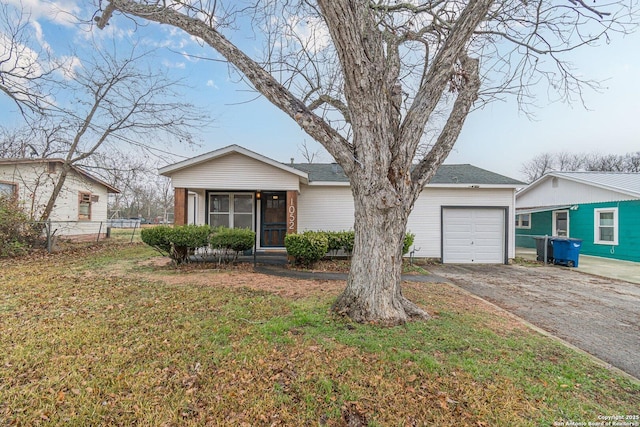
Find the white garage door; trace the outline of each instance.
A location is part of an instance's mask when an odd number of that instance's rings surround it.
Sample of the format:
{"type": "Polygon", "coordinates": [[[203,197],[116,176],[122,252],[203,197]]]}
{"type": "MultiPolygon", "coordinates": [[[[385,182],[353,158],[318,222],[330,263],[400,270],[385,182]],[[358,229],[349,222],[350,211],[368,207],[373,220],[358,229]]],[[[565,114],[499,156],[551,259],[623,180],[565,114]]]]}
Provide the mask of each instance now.
{"type": "Polygon", "coordinates": [[[443,240],[442,263],[471,263],[500,264],[505,262],[505,210],[500,208],[443,208],[443,240]]]}

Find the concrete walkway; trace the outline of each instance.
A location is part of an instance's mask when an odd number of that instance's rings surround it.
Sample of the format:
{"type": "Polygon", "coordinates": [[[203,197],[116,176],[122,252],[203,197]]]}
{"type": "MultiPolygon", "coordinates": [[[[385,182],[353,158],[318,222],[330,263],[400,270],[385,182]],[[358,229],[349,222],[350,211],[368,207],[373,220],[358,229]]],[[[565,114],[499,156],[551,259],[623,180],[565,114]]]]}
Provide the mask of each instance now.
{"type": "MultiPolygon", "coordinates": [[[[621,280],[633,283],[640,284],[640,263],[627,261],[623,261],[607,258],[584,255],[579,255],[578,263],[578,267],[570,269],[583,273],[604,277],[621,280]]],[[[536,250],[528,248],[516,248],[516,256],[531,260],[536,260],[536,250]]],[[[553,266],[561,268],[561,266],[553,266]]]]}

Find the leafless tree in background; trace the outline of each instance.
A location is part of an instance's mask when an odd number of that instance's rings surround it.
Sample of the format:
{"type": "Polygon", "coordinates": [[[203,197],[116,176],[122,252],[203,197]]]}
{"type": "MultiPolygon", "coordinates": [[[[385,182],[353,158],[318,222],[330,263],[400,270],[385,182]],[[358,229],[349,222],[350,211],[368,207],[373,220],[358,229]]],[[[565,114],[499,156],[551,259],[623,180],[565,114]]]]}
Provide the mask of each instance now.
{"type": "Polygon", "coordinates": [[[545,152],[536,156],[531,160],[522,165],[521,170],[528,182],[532,182],[538,179],[548,172],[555,171],[586,171],[609,172],[630,172],[635,173],[640,172],[640,152],[633,152],[623,155],[592,153],[588,154],[582,153],[573,153],[561,152],[557,153],[549,152],[545,152]]]}
{"type": "Polygon", "coordinates": [[[385,0],[215,1],[172,2],[112,0],[100,2],[98,27],[104,27],[114,13],[174,26],[201,40],[223,56],[243,80],[289,116],[330,153],[349,177],[355,205],[355,245],[347,287],[335,304],[333,309],[359,322],[402,323],[411,318],[429,318],[427,313],[404,297],[401,290],[402,246],[409,214],[423,188],[449,154],[474,103],[515,95],[524,108],[532,101],[532,87],[545,83],[560,99],[580,101],[584,88],[593,84],[584,80],[563,60],[563,53],[607,39],[612,31],[627,32],[635,2],[614,1],[601,5],[572,0],[504,1],[477,0],[472,2],[446,1],[401,2],[385,0]],[[256,32],[256,40],[264,41],[264,55],[260,58],[249,57],[256,49],[242,50],[233,42],[248,31],[256,32]],[[426,131],[438,129],[429,150],[415,157],[426,131]]]}
{"type": "Polygon", "coordinates": [[[24,9],[14,7],[3,1],[0,5],[0,91],[13,100],[22,114],[35,113],[41,113],[49,104],[47,87],[45,83],[64,65],[54,60],[46,48],[34,45],[33,41],[35,37],[29,22],[30,16],[24,9]]]}

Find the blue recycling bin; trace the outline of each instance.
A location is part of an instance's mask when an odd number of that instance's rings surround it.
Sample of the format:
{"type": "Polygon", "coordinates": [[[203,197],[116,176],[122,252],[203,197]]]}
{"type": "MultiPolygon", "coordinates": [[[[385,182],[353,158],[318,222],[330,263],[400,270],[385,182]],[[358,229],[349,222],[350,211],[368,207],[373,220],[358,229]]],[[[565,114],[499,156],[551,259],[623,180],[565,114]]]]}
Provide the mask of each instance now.
{"type": "Polygon", "coordinates": [[[555,237],[551,240],[553,247],[553,252],[554,264],[565,265],[569,267],[578,267],[579,261],[579,254],[583,240],[571,238],[563,238],[555,237]]]}

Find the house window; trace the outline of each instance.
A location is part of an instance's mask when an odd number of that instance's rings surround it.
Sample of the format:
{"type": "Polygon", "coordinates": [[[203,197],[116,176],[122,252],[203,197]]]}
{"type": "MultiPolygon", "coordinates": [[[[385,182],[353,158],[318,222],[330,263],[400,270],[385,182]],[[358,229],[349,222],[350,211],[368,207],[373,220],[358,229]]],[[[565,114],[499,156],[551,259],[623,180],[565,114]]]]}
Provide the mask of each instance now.
{"type": "Polygon", "coordinates": [[[516,228],[529,229],[531,228],[531,218],[530,214],[517,214],[516,217],[515,224],[516,228]]]}
{"type": "Polygon", "coordinates": [[[92,199],[90,193],[86,193],[80,192],[79,197],[78,220],[91,220],[91,209],[92,199]]]}
{"type": "Polygon", "coordinates": [[[594,244],[601,244],[618,245],[618,208],[607,208],[605,209],[594,209],[594,244]]]}
{"type": "Polygon", "coordinates": [[[4,182],[0,182],[0,196],[10,197],[14,196],[17,192],[17,185],[12,183],[4,182]]]}
{"type": "Polygon", "coordinates": [[[213,194],[209,194],[209,225],[213,227],[222,226],[230,228],[244,228],[253,229],[253,194],[249,193],[248,194],[230,193],[223,194],[219,193],[213,194]]]}

